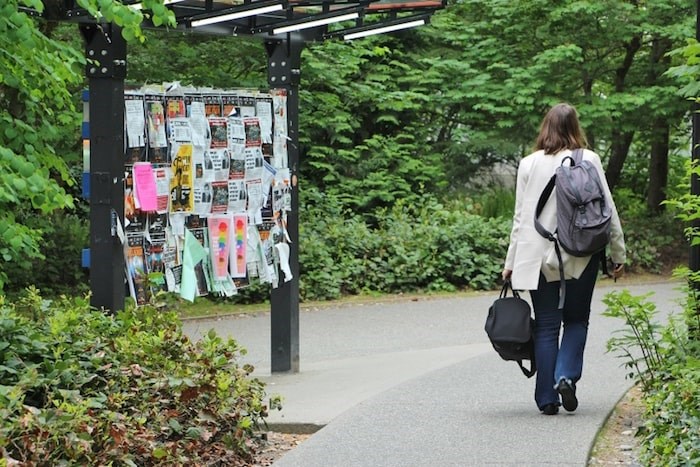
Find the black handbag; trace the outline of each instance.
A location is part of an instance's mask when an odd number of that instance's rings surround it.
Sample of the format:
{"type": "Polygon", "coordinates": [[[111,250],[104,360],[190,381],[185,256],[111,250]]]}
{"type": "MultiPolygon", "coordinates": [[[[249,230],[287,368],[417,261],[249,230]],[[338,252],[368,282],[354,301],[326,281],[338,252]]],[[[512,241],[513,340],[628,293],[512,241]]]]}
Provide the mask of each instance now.
{"type": "Polygon", "coordinates": [[[505,361],[516,361],[524,375],[530,379],[536,372],[536,364],[534,356],[534,320],[531,315],[531,309],[528,303],[520,297],[517,291],[513,290],[510,280],[506,280],[501,291],[499,298],[494,301],[489,310],[485,325],[485,330],[494,348],[505,361]],[[523,366],[523,360],[530,360],[530,370],[523,366]],[[508,289],[512,292],[512,296],[508,296],[508,289]]]}

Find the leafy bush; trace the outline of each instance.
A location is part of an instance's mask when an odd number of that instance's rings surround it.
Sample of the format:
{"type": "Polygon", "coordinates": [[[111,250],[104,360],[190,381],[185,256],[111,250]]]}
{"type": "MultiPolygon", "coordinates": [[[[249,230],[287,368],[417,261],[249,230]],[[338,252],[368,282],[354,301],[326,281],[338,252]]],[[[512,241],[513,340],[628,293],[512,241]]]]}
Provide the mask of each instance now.
{"type": "Polygon", "coordinates": [[[637,379],[641,383],[643,391],[650,390],[659,379],[664,363],[665,345],[662,339],[662,326],[654,321],[654,317],[658,312],[655,304],[647,300],[651,293],[639,296],[633,296],[626,290],[608,293],[603,299],[603,303],[607,306],[604,316],[623,319],[625,324],[630,329],[617,330],[607,344],[607,350],[625,359],[624,366],[632,370],[626,377],[637,379]]]}
{"type": "MultiPolygon", "coordinates": [[[[608,350],[616,352],[625,359],[625,366],[634,370],[628,375],[639,381],[644,392],[645,412],[645,424],[642,441],[642,464],[647,465],[700,465],[700,439],[697,435],[700,424],[700,393],[697,389],[700,381],[700,272],[691,270],[687,267],[676,268],[676,275],[686,281],[684,310],[680,316],[672,316],[665,327],[652,321],[657,308],[646,300],[647,296],[633,297],[627,292],[607,294],[604,301],[608,307],[605,315],[624,319],[627,326],[608,342],[608,350]]],[[[693,227],[700,217],[700,195],[686,193],[666,203],[678,209],[678,217],[687,225],[685,232],[692,245],[700,246],[700,232],[693,227]]],[[[700,167],[688,165],[688,181],[691,174],[700,175],[700,167]]]]}
{"type": "Polygon", "coordinates": [[[44,6],[43,2],[10,0],[2,2],[0,18],[0,86],[0,187],[0,258],[0,292],[12,270],[7,268],[11,263],[39,257],[39,247],[42,240],[40,232],[26,226],[20,211],[29,211],[32,216],[44,217],[55,210],[73,206],[73,199],[66,193],[63,185],[72,183],[66,162],[57,151],[66,139],[76,138],[76,130],[79,126],[79,119],[69,88],[83,81],[79,66],[86,62],[80,52],[58,41],[48,38],[40,31],[39,22],[19,10],[19,6],[30,6],[42,11],[44,6]]]}
{"type": "Polygon", "coordinates": [[[237,358],[245,352],[232,340],[225,341],[211,332],[196,344],[183,336],[178,318],[172,313],[159,311],[150,306],[131,308],[112,316],[93,310],[85,299],[61,299],[53,303],[42,300],[36,290],[30,290],[26,297],[14,305],[0,304],[0,459],[25,465],[200,465],[215,461],[229,465],[240,465],[254,450],[254,432],[266,415],[264,384],[249,377],[253,367],[238,365],[237,358]]]}
{"type": "Polygon", "coordinates": [[[392,208],[378,211],[376,227],[371,227],[358,216],[343,210],[333,197],[316,192],[302,213],[300,232],[301,293],[304,299],[325,299],[363,292],[381,292],[392,293],[422,290],[455,290],[466,287],[474,289],[488,289],[494,286],[502,267],[502,260],[505,256],[510,228],[510,219],[488,219],[469,213],[457,206],[450,210],[429,196],[423,196],[417,203],[398,200],[392,208]]]}
{"type": "Polygon", "coordinates": [[[700,397],[697,392],[700,385],[700,361],[696,350],[695,355],[691,360],[674,363],[669,369],[668,381],[657,386],[646,395],[645,427],[642,460],[644,465],[700,465],[700,439],[697,435],[700,424],[700,397]]]}
{"type": "Polygon", "coordinates": [[[627,327],[608,341],[608,350],[616,353],[625,359],[624,365],[632,370],[628,376],[640,382],[644,395],[645,408],[641,460],[644,465],[700,465],[700,439],[696,436],[700,425],[700,394],[697,389],[700,382],[700,341],[697,333],[700,323],[692,293],[688,295],[689,299],[682,317],[671,317],[669,324],[663,327],[652,320],[657,311],[655,305],[645,300],[649,295],[633,296],[626,291],[607,294],[603,302],[609,307],[604,315],[624,319],[627,327]]]}
{"type": "Polygon", "coordinates": [[[62,294],[73,295],[79,295],[88,291],[88,273],[82,268],[81,259],[82,249],[89,246],[89,224],[85,217],[63,211],[57,211],[46,217],[26,216],[25,224],[30,228],[40,232],[42,237],[39,249],[40,257],[32,260],[13,261],[6,264],[7,270],[11,271],[6,286],[7,291],[15,294],[31,285],[40,289],[45,296],[58,296],[62,294]]]}
{"type": "MultiPolygon", "coordinates": [[[[491,188],[471,196],[471,202],[473,205],[473,213],[488,218],[512,218],[514,213],[515,201],[515,188],[508,188],[491,188]]],[[[465,201],[458,199],[457,202],[462,203],[465,201]]]]}
{"type": "Polygon", "coordinates": [[[661,273],[666,268],[673,268],[682,262],[686,251],[684,247],[683,228],[673,219],[677,213],[675,209],[656,214],[649,214],[644,200],[630,190],[626,189],[617,189],[614,195],[624,232],[627,252],[627,266],[630,270],[638,272],[643,271],[654,273],[661,273]]]}

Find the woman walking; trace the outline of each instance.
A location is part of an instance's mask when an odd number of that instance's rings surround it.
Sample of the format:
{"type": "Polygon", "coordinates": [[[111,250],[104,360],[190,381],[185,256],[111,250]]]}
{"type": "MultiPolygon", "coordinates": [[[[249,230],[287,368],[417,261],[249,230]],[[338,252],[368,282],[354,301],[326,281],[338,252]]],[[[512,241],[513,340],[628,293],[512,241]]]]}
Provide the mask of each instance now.
{"type": "MultiPolygon", "coordinates": [[[[588,149],[586,139],[573,106],[563,103],[551,108],[543,119],[533,153],[522,159],[518,168],[514,217],[509,246],[502,275],[504,280],[510,279],[514,290],[529,290],[535,315],[535,357],[537,368],[535,400],[540,411],[548,416],[558,413],[560,404],[569,412],[577,408],[576,384],[582,375],[584,349],[587,338],[591,301],[602,253],[586,257],[574,257],[562,252],[562,261],[566,284],[566,294],[563,308],[559,310],[560,275],[559,264],[553,243],[536,232],[534,223],[536,206],[541,193],[556,170],[574,149],[584,149],[582,160],[590,161],[598,172],[608,204],[612,208],[611,237],[608,249],[614,264],[613,277],[619,277],[623,272],[623,266],[626,258],[624,238],[618,214],[598,155],[588,149]]],[[[556,227],[556,197],[552,196],[544,207],[539,219],[543,226],[552,232],[556,227]]]]}

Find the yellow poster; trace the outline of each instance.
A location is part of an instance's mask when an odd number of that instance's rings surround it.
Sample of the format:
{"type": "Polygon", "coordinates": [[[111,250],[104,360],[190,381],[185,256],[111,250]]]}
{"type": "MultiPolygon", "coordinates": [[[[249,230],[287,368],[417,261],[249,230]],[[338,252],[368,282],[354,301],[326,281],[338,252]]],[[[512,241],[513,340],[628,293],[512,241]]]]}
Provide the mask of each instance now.
{"type": "Polygon", "coordinates": [[[192,167],[193,159],[193,147],[191,143],[184,143],[179,145],[176,152],[171,165],[173,175],[170,184],[170,212],[192,212],[194,207],[192,167]]]}

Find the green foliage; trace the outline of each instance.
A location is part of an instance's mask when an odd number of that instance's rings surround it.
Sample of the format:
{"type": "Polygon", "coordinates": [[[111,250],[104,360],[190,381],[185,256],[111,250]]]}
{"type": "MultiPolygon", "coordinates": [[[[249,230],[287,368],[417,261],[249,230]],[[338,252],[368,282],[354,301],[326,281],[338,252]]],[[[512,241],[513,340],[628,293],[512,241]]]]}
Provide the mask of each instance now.
{"type": "Polygon", "coordinates": [[[680,79],[684,84],[679,93],[685,97],[694,98],[700,95],[700,58],[700,44],[695,38],[688,38],[687,43],[685,47],[680,47],[671,53],[675,56],[680,56],[684,58],[684,63],[671,67],[668,71],[669,75],[680,79]]]}
{"type": "Polygon", "coordinates": [[[11,271],[6,286],[7,293],[22,290],[30,285],[37,286],[45,296],[74,295],[80,295],[87,292],[87,275],[81,264],[82,249],[89,245],[89,228],[88,223],[84,217],[62,211],[58,211],[46,217],[40,217],[28,216],[25,221],[27,227],[41,232],[42,238],[39,248],[40,257],[32,261],[8,262],[5,266],[7,270],[11,271]]]}
{"type": "MultiPolygon", "coordinates": [[[[605,295],[604,302],[608,308],[604,315],[624,319],[627,326],[608,341],[608,350],[615,352],[625,360],[624,366],[634,370],[628,375],[640,381],[644,393],[645,411],[645,425],[642,435],[642,449],[641,462],[645,465],[700,465],[700,441],[697,434],[700,423],[700,393],[697,389],[700,382],[700,287],[700,272],[682,266],[676,270],[676,275],[686,281],[682,315],[670,317],[665,327],[653,321],[657,311],[655,305],[646,300],[647,296],[634,297],[627,291],[605,295]]],[[[678,210],[677,217],[689,226],[685,231],[692,245],[700,245],[700,232],[692,227],[700,217],[700,195],[689,193],[667,202],[678,210]]],[[[689,173],[699,174],[698,167],[688,164],[689,173]]]]}
{"type": "Polygon", "coordinates": [[[450,202],[448,206],[455,206],[456,209],[459,204],[466,205],[472,204],[471,212],[487,218],[506,218],[511,219],[514,213],[515,199],[515,190],[512,188],[503,188],[497,187],[486,189],[474,194],[470,198],[463,200],[458,198],[450,202]]]}
{"type": "MultiPolygon", "coordinates": [[[[676,275],[686,281],[684,311],[680,318],[671,320],[670,324],[665,328],[661,338],[664,348],[662,373],[648,389],[645,395],[646,410],[645,415],[645,431],[642,445],[643,449],[641,460],[649,465],[700,465],[700,440],[697,435],[700,424],[700,394],[697,389],[700,382],[700,289],[700,272],[690,270],[687,266],[676,269],[676,275]]],[[[687,239],[695,249],[700,245],[700,231],[695,227],[700,216],[700,196],[687,190],[688,184],[684,182],[685,193],[666,202],[677,210],[677,218],[684,222],[687,239]]],[[[688,180],[700,174],[700,168],[688,162],[688,180]]]]}
{"type": "Polygon", "coordinates": [[[91,17],[109,23],[113,23],[122,28],[122,35],[128,41],[138,40],[143,43],[146,39],[140,26],[145,18],[150,19],[153,25],[175,27],[176,25],[174,13],[164,5],[164,0],[142,0],[142,9],[136,9],[117,1],[109,0],[77,0],[78,5],[85,9],[91,17]]]}
{"type": "Polygon", "coordinates": [[[700,245],[700,229],[698,229],[697,224],[700,219],[700,195],[690,192],[690,182],[691,178],[700,176],[700,164],[694,163],[688,161],[686,166],[687,170],[687,175],[686,182],[681,185],[685,190],[680,196],[666,201],[666,204],[675,208],[677,214],[677,218],[682,221],[685,228],[684,232],[692,247],[700,245]]]}
{"type": "Polygon", "coordinates": [[[170,30],[168,31],[145,31],[144,36],[148,39],[144,43],[129,49],[129,60],[127,82],[139,87],[145,83],[160,84],[164,82],[178,81],[185,85],[226,89],[245,87],[257,89],[267,87],[266,76],[266,54],[261,41],[243,37],[227,37],[199,35],[170,30]]]}
{"type": "MultiPolygon", "coordinates": [[[[91,309],[85,299],[64,299],[52,303],[43,300],[36,291],[30,290],[25,298],[13,305],[0,303],[0,451],[5,459],[25,465],[201,465],[216,461],[234,465],[241,459],[251,459],[255,431],[266,415],[264,383],[249,377],[253,367],[239,365],[238,359],[244,352],[234,340],[223,340],[212,331],[196,344],[182,334],[180,323],[173,313],[159,311],[150,306],[131,308],[112,316],[91,309]]],[[[271,404],[276,406],[279,402],[273,397],[271,404]]]]}
{"type": "Polygon", "coordinates": [[[76,140],[79,133],[79,118],[66,86],[77,83],[81,80],[80,67],[85,61],[79,53],[59,42],[49,39],[40,32],[31,18],[17,10],[18,4],[42,10],[44,6],[39,2],[9,0],[0,7],[0,74],[0,250],[3,260],[0,264],[0,293],[7,279],[5,265],[11,262],[27,262],[40,257],[39,246],[41,236],[38,230],[24,225],[24,219],[17,216],[19,212],[36,216],[44,216],[56,209],[71,206],[73,202],[58,182],[69,185],[73,183],[65,163],[54,150],[67,128],[72,127],[76,140]]]}
{"type": "Polygon", "coordinates": [[[659,379],[659,374],[663,365],[660,338],[661,326],[653,321],[654,317],[658,312],[654,303],[647,300],[651,293],[640,296],[633,296],[626,290],[619,292],[612,292],[605,295],[603,302],[607,307],[604,316],[623,319],[627,328],[615,331],[615,336],[610,339],[607,344],[607,352],[612,352],[625,359],[625,367],[634,370],[626,376],[639,380],[644,390],[649,390],[659,379]]]}
{"type": "Polygon", "coordinates": [[[652,215],[647,211],[645,200],[631,189],[617,189],[614,195],[617,209],[623,225],[627,254],[627,263],[630,270],[638,272],[644,271],[654,273],[666,272],[686,260],[686,249],[684,248],[683,227],[674,221],[675,209],[652,215]]]}
{"type": "Polygon", "coordinates": [[[669,372],[671,376],[667,382],[646,396],[645,427],[642,454],[640,460],[643,465],[700,465],[700,438],[697,434],[700,423],[700,398],[697,393],[700,382],[700,359],[695,357],[671,367],[669,372]]]}
{"type": "Polygon", "coordinates": [[[644,465],[697,465],[700,461],[700,444],[696,435],[700,422],[700,394],[697,389],[700,378],[700,342],[697,338],[700,322],[697,312],[696,293],[688,290],[684,313],[679,317],[670,317],[668,325],[662,326],[653,320],[658,312],[655,305],[647,300],[650,294],[634,297],[627,291],[608,293],[603,300],[608,307],[604,315],[624,319],[627,328],[619,331],[608,342],[608,351],[614,352],[625,360],[624,366],[633,370],[627,375],[639,381],[644,392],[645,412],[645,425],[642,431],[642,453],[641,460],[644,465]]]}
{"type": "MultiPolygon", "coordinates": [[[[0,133],[0,254],[3,260],[0,264],[0,294],[4,288],[8,273],[6,266],[11,264],[26,268],[34,261],[41,259],[42,230],[25,222],[26,216],[45,216],[56,210],[73,206],[72,197],[65,191],[75,185],[65,159],[58,149],[67,146],[66,141],[78,141],[80,133],[80,114],[76,111],[74,97],[70,90],[82,84],[85,59],[70,43],[48,38],[41,29],[53,29],[21,12],[18,7],[28,7],[44,14],[46,5],[41,0],[7,0],[0,7],[0,133]]],[[[126,39],[144,39],[140,29],[144,13],[115,1],[79,0],[78,4],[93,16],[120,25],[126,39]]],[[[162,0],[144,0],[145,10],[154,23],[175,26],[172,12],[163,6],[162,0]]],[[[47,15],[51,20],[53,10],[48,8],[47,15]]]]}
{"type": "Polygon", "coordinates": [[[344,206],[373,218],[374,209],[390,206],[399,199],[408,200],[418,199],[423,192],[430,192],[446,185],[440,176],[439,155],[430,144],[429,136],[430,128],[423,125],[421,117],[433,97],[419,84],[415,61],[399,48],[384,43],[386,38],[351,45],[329,42],[309,46],[303,55],[304,74],[300,93],[301,105],[300,126],[304,131],[300,138],[304,173],[313,186],[341,200],[344,206]]]}
{"type": "MultiPolygon", "coordinates": [[[[567,100],[578,107],[591,144],[613,166],[612,183],[618,185],[617,165],[625,176],[619,181],[642,197],[649,193],[649,155],[660,130],[668,129],[671,154],[687,148],[688,130],[682,123],[689,107],[677,93],[679,77],[663,72],[680,61],[680,57],[665,54],[682,43],[692,30],[692,5],[682,0],[633,3],[622,0],[602,3],[531,0],[519,2],[468,0],[453,3],[432,17],[431,25],[406,33],[378,36],[347,44],[328,42],[311,45],[302,56],[301,170],[309,184],[340,199],[344,206],[376,223],[375,208],[391,207],[398,198],[412,201],[425,192],[441,196],[481,178],[484,170],[498,163],[513,164],[529,151],[544,111],[553,103],[567,100]],[[629,136],[633,144],[625,150],[622,135],[629,136]]],[[[665,191],[665,179],[652,186],[651,192],[665,191]]],[[[654,153],[663,164],[665,154],[654,153]]]]}
{"type": "Polygon", "coordinates": [[[498,277],[507,245],[510,220],[485,218],[466,212],[465,206],[455,206],[450,210],[428,195],[413,202],[397,201],[393,207],[378,211],[376,227],[369,225],[359,216],[343,209],[341,203],[330,195],[314,191],[307,191],[308,200],[300,223],[301,294],[304,299],[326,299],[363,292],[381,292],[394,293],[420,290],[447,291],[468,287],[474,289],[491,289],[498,277]]]}

